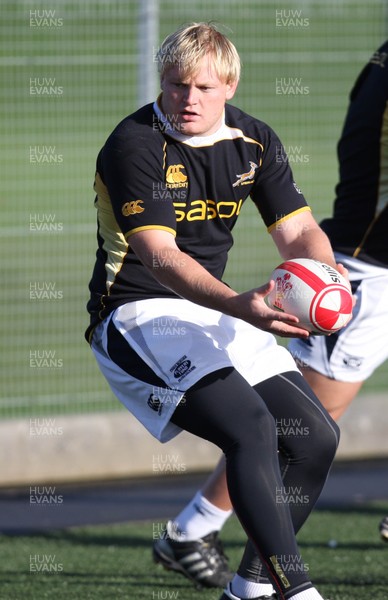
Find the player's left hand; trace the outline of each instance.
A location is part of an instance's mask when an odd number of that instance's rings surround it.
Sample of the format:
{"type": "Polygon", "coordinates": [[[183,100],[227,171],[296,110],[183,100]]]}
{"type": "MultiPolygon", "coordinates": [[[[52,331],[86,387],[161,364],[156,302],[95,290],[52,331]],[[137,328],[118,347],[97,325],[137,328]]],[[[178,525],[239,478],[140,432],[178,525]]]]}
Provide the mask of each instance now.
{"type": "MultiPolygon", "coordinates": [[[[336,266],[337,271],[348,281],[349,285],[350,289],[351,288],[351,284],[349,278],[349,272],[347,268],[341,263],[337,263],[336,266]]],[[[353,297],[353,309],[356,303],[356,298],[353,294],[352,299],[353,297]]]]}

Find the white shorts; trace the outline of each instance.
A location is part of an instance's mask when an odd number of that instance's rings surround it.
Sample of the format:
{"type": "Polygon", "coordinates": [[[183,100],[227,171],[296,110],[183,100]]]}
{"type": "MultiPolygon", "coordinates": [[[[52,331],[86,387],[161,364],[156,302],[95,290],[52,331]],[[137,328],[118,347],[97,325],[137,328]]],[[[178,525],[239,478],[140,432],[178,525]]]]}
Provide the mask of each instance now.
{"type": "Polygon", "coordinates": [[[252,386],[279,373],[298,369],[290,353],[284,348],[278,345],[274,336],[250,325],[243,321],[197,305],[183,299],[163,299],[157,298],[128,303],[118,308],[95,328],[91,345],[100,368],[115,395],[152,435],[164,443],[176,435],[182,430],[170,422],[171,416],[187,390],[206,375],[225,367],[234,367],[252,386]]]}
{"type": "Polygon", "coordinates": [[[388,269],[378,267],[336,252],[336,260],[341,263],[348,269],[354,295],[357,301],[353,313],[353,318],[346,327],[335,334],[328,336],[311,336],[306,342],[299,339],[292,339],[288,345],[290,351],[299,365],[310,368],[332,379],[345,382],[358,382],[365,381],[388,357],[388,269]]]}

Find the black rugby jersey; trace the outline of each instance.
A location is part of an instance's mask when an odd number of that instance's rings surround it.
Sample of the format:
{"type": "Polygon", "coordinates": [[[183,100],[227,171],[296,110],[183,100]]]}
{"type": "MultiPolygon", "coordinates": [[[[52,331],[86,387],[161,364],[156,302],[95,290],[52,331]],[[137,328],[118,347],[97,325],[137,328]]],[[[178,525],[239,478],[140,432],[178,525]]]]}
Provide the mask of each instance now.
{"type": "Polygon", "coordinates": [[[172,129],[160,111],[158,103],[145,106],[123,120],[111,134],[98,156],[94,188],[97,195],[95,201],[98,217],[98,247],[94,271],[89,286],[91,296],[87,306],[92,321],[86,334],[87,338],[94,326],[114,309],[129,301],[159,297],[178,297],[173,292],[160,284],[140,261],[130,247],[131,234],[148,229],[161,229],[171,232],[176,238],[177,246],[196,260],[216,278],[221,279],[226,265],[228,252],[233,245],[232,230],[245,200],[250,196],[255,203],[269,231],[278,223],[299,211],[310,210],[301,192],[294,182],[284,151],[276,134],[264,123],[229,105],[225,106],[225,121],[217,132],[208,136],[185,136],[172,129]]]}
{"type": "Polygon", "coordinates": [[[388,268],[388,41],[372,57],[369,63],[360,74],[350,95],[350,103],[342,134],[338,144],[338,154],[340,170],[340,178],[336,190],[333,217],[322,221],[321,226],[328,236],[334,249],[373,264],[388,268]]]}

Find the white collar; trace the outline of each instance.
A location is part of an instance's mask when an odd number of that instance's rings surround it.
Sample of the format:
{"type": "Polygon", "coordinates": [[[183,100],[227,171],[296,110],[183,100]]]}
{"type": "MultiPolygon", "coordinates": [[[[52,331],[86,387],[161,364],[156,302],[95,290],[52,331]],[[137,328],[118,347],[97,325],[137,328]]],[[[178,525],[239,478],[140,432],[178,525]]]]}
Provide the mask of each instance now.
{"type": "Polygon", "coordinates": [[[210,146],[221,139],[225,139],[225,110],[224,110],[220,127],[214,133],[203,136],[196,135],[192,136],[185,135],[175,129],[170,123],[162,111],[157,100],[153,105],[153,109],[158,118],[163,125],[164,132],[178,141],[194,147],[210,146]]]}

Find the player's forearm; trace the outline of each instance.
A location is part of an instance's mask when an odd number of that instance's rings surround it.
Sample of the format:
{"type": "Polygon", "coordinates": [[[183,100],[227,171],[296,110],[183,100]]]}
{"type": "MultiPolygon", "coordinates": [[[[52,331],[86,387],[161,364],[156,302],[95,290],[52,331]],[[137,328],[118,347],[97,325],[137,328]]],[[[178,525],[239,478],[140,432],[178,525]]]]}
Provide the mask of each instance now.
{"type": "Polygon", "coordinates": [[[293,242],[285,247],[282,252],[282,256],[286,259],[301,258],[307,258],[321,261],[334,267],[335,267],[336,263],[330,243],[326,235],[318,225],[317,227],[306,228],[297,236],[293,242]]]}
{"type": "Polygon", "coordinates": [[[287,337],[306,337],[308,333],[296,326],[297,321],[296,317],[272,309],[265,303],[265,297],[273,287],[274,283],[269,282],[260,287],[242,294],[238,294],[213,276],[199,263],[188,255],[180,251],[178,247],[172,247],[172,241],[171,236],[158,232],[152,231],[136,233],[131,240],[131,246],[145,266],[162,285],[174,291],[177,295],[194,303],[246,321],[259,328],[268,331],[287,337]]]}
{"type": "Polygon", "coordinates": [[[295,326],[297,322],[296,317],[272,309],[265,303],[265,297],[273,288],[274,282],[268,282],[262,286],[241,294],[238,294],[213,276],[198,262],[188,255],[180,251],[171,234],[158,230],[148,230],[135,233],[130,239],[131,247],[138,257],[159,283],[175,292],[179,296],[199,305],[242,319],[258,328],[284,336],[305,337],[308,333],[295,326]]]}
{"type": "Polygon", "coordinates": [[[288,337],[306,337],[307,333],[296,326],[297,319],[291,315],[281,314],[267,306],[263,297],[268,294],[272,286],[273,282],[242,294],[238,294],[220,281],[215,278],[195,260],[178,250],[169,250],[162,253],[164,257],[159,266],[154,263],[153,273],[160,283],[171,289],[180,296],[197,304],[243,320],[261,329],[288,337]]]}
{"type": "Polygon", "coordinates": [[[228,300],[238,294],[213,276],[195,260],[188,255],[176,249],[166,248],[152,255],[152,262],[148,261],[146,265],[151,271],[154,277],[164,286],[170,289],[180,296],[195,303],[230,315],[234,312],[228,300]]]}

